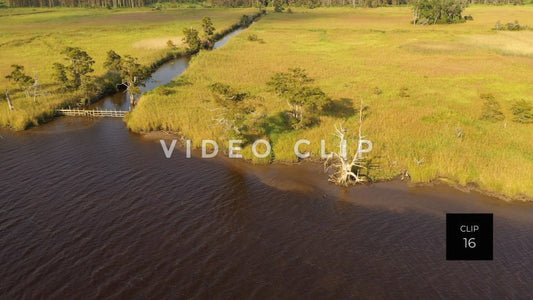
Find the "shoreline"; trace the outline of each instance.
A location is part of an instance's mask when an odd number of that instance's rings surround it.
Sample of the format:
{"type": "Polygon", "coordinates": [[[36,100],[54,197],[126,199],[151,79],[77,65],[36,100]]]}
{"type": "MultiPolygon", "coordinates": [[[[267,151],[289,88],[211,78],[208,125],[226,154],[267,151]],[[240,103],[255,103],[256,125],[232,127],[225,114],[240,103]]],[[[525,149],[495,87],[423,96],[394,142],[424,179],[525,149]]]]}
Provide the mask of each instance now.
{"type": "MultiPolygon", "coordinates": [[[[465,193],[470,193],[475,192],[487,197],[496,199],[509,204],[533,203],[533,198],[523,195],[516,197],[511,196],[481,188],[476,182],[471,182],[466,185],[462,185],[454,181],[454,179],[445,177],[435,178],[428,182],[415,182],[409,177],[406,179],[401,179],[402,174],[398,174],[392,178],[377,178],[369,182],[361,184],[360,186],[391,182],[400,183],[410,186],[417,187],[432,187],[438,185],[444,185],[455,190],[465,193]]],[[[217,155],[213,159],[232,165],[238,165],[234,162],[238,161],[248,166],[295,166],[312,165],[316,167],[322,164],[322,160],[314,158],[305,159],[298,162],[277,161],[273,161],[266,164],[255,163],[251,160],[243,158],[237,159],[231,159],[224,155],[217,155]]],[[[186,137],[176,132],[161,131],[137,132],[129,130],[147,140],[158,142],[162,139],[177,139],[176,149],[181,152],[185,152],[185,143],[186,137]]],[[[198,153],[199,148],[191,147],[191,157],[201,159],[198,153]]],[[[327,173],[323,172],[324,178],[324,182],[329,185],[336,186],[327,180],[327,173]]],[[[359,185],[350,185],[347,190],[359,185]]],[[[224,150],[221,153],[227,154],[224,150]]]]}

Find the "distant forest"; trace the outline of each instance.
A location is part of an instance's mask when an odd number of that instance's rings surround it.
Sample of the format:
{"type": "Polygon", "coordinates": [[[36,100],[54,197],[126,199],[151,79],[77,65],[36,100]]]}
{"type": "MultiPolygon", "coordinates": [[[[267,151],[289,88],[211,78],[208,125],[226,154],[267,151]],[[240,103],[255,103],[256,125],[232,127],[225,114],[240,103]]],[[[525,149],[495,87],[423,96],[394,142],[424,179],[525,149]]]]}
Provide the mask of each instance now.
{"type": "MultiPolygon", "coordinates": [[[[67,7],[106,7],[110,8],[117,7],[133,7],[154,6],[158,7],[182,3],[203,4],[214,6],[234,7],[267,6],[276,1],[280,1],[289,6],[304,6],[312,8],[322,6],[342,6],[377,7],[381,6],[409,4],[419,0],[209,0],[195,1],[193,0],[165,2],[163,3],[159,0],[0,0],[0,7],[56,7],[60,6],[67,7]]],[[[495,5],[508,4],[523,4],[523,0],[459,0],[465,4],[491,4],[495,5]]],[[[437,1],[448,1],[446,0],[434,0],[437,1]]]]}

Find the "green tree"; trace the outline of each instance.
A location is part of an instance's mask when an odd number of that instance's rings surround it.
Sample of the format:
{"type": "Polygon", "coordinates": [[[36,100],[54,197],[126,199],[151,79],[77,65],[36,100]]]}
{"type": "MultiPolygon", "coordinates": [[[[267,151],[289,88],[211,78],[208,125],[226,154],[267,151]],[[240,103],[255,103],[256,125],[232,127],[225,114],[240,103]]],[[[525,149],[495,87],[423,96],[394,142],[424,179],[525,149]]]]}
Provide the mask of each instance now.
{"type": "Polygon", "coordinates": [[[186,28],[182,31],[184,35],[183,42],[188,45],[189,52],[191,53],[195,53],[199,51],[201,47],[201,41],[199,37],[199,33],[196,29],[192,28],[186,28]]]}
{"type": "Polygon", "coordinates": [[[206,42],[206,48],[211,49],[214,45],[214,38],[215,28],[210,17],[204,17],[202,20],[202,26],[204,38],[206,42]]]}
{"type": "Polygon", "coordinates": [[[104,63],[104,67],[108,69],[109,71],[114,72],[119,72],[121,67],[121,56],[113,50],[109,50],[107,53],[107,57],[105,62],[104,63]]]}
{"type": "Polygon", "coordinates": [[[283,7],[284,3],[283,0],[275,0],[273,1],[274,11],[277,12],[284,12],[282,11],[286,8],[283,7]]]}
{"type": "Polygon", "coordinates": [[[86,76],[82,82],[82,83],[79,88],[79,89],[82,93],[81,103],[84,104],[89,104],[93,96],[98,93],[98,87],[96,83],[96,78],[92,76],[86,76]]]}
{"type": "Polygon", "coordinates": [[[54,78],[61,83],[67,88],[77,90],[84,84],[84,81],[91,81],[89,74],[93,72],[92,66],[95,62],[88,54],[88,53],[76,47],[68,47],[60,53],[65,55],[65,59],[69,64],[54,63],[54,78]]]}
{"type": "Polygon", "coordinates": [[[30,76],[24,73],[24,66],[16,64],[10,66],[13,68],[13,71],[8,75],[4,77],[17,86],[26,93],[26,96],[29,96],[28,92],[28,88],[34,84],[35,80],[30,76]]]}
{"type": "Polygon", "coordinates": [[[64,85],[66,85],[68,82],[68,78],[66,72],[66,68],[63,64],[59,63],[54,63],[53,65],[53,69],[52,78],[58,82],[64,85]]]}
{"type": "Polygon", "coordinates": [[[240,25],[243,27],[249,26],[251,24],[251,20],[253,20],[247,15],[242,15],[240,19],[240,25]]]}
{"type": "Polygon", "coordinates": [[[132,107],[136,104],[136,96],[141,95],[141,87],[144,86],[144,82],[150,77],[150,69],[147,67],[138,63],[136,58],[129,55],[121,56],[112,50],[107,53],[107,58],[103,65],[110,71],[118,73],[122,82],[129,94],[130,99],[130,103],[132,107]]]}
{"type": "Polygon", "coordinates": [[[293,68],[285,72],[276,73],[267,84],[269,86],[282,98],[286,100],[290,108],[289,114],[294,121],[291,126],[296,129],[304,128],[312,124],[319,113],[323,111],[326,106],[331,103],[331,99],[318,87],[310,86],[314,80],[308,76],[305,70],[301,68],[293,68]]]}
{"type": "Polygon", "coordinates": [[[462,16],[462,12],[466,4],[460,0],[415,0],[413,3],[413,24],[447,24],[464,22],[464,18],[462,16]]]}

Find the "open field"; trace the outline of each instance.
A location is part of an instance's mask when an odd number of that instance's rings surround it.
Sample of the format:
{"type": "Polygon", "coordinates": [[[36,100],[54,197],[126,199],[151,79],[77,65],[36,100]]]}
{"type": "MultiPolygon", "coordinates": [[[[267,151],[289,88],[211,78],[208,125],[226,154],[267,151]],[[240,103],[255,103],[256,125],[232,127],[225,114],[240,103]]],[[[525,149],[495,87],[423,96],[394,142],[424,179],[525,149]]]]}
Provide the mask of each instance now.
{"type": "MultiPolygon", "coordinates": [[[[300,138],[309,139],[312,143],[308,149],[318,158],[321,139],[327,139],[328,151],[338,144],[333,134],[335,125],[342,121],[354,139],[358,121],[357,108],[361,98],[368,109],[365,115],[364,135],[374,143],[372,159],[380,165],[369,174],[375,179],[389,178],[406,171],[414,182],[428,182],[439,177],[464,185],[474,183],[484,190],[517,198],[522,196],[533,197],[533,124],[513,123],[510,108],[513,102],[522,99],[533,103],[533,41],[531,31],[509,32],[496,32],[491,29],[498,20],[505,22],[517,20],[523,24],[533,26],[533,6],[496,7],[474,6],[466,9],[465,15],[473,15],[474,21],[451,25],[412,26],[409,6],[367,9],[323,8],[310,10],[294,9],[294,13],[270,14],[228,43],[224,48],[210,52],[203,52],[194,58],[183,77],[170,83],[163,93],[159,88],[144,96],[137,107],[126,119],[128,126],[135,131],[166,130],[176,131],[193,140],[194,145],[199,146],[201,139],[219,138],[219,142],[227,144],[228,133],[214,122],[218,113],[207,86],[216,82],[226,83],[240,91],[249,93],[259,99],[269,117],[265,119],[266,136],[273,144],[274,161],[297,161],[292,149],[294,142],[300,138]],[[303,130],[291,130],[284,122],[284,111],[288,109],[286,102],[268,90],[266,83],[274,73],[286,71],[290,67],[302,67],[336,103],[337,111],[321,117],[319,125],[303,130]],[[494,122],[480,120],[483,106],[482,94],[492,94],[501,107],[506,120],[494,122]],[[247,40],[249,34],[256,34],[264,43],[247,40]]],[[[245,157],[251,158],[249,144],[244,151],[245,157]]]]}
{"type": "MultiPolygon", "coordinates": [[[[104,71],[103,64],[107,51],[112,49],[123,55],[129,54],[139,58],[141,63],[152,64],[172,54],[165,42],[171,39],[179,46],[183,28],[192,26],[199,29],[202,17],[209,16],[218,30],[223,30],[238,22],[242,15],[256,13],[254,9],[226,9],[222,8],[202,9],[172,8],[159,11],[154,11],[149,8],[129,9],[93,9],[57,8],[49,9],[17,8],[15,9],[0,9],[0,90],[2,91],[0,99],[0,127],[10,126],[15,129],[21,129],[37,124],[61,104],[76,101],[77,95],[56,92],[57,87],[51,78],[53,62],[64,62],[60,52],[66,47],[79,47],[88,52],[96,62],[93,67],[97,76],[103,75],[104,71]],[[11,72],[11,64],[23,65],[27,74],[32,76],[37,73],[44,90],[52,93],[42,98],[36,106],[32,99],[26,100],[23,92],[15,90],[4,77],[11,72]],[[8,106],[2,95],[8,86],[16,109],[13,113],[8,114],[8,106]]],[[[179,48],[173,52],[180,52],[179,48]]]]}

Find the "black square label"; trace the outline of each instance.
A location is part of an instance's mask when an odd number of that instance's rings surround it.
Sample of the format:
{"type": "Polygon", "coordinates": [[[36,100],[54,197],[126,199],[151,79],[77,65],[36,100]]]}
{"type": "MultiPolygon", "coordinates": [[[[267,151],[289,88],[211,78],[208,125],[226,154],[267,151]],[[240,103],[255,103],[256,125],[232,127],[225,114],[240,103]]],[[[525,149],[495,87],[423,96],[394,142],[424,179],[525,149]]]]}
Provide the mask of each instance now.
{"type": "Polygon", "coordinates": [[[450,213],[446,215],[446,260],[493,260],[493,214],[485,213],[450,213]]]}

